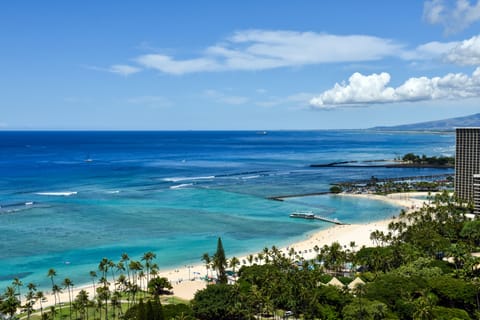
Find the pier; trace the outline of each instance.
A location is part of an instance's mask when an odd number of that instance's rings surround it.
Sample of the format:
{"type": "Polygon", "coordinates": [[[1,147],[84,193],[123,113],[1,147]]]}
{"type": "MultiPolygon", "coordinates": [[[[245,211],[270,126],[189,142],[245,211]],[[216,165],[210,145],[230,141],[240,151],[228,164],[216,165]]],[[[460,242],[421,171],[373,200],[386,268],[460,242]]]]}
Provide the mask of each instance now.
{"type": "Polygon", "coordinates": [[[280,195],[267,197],[267,199],[272,200],[279,201],[283,201],[284,199],[291,198],[300,197],[313,196],[330,194],[329,190],[325,192],[320,192],[306,193],[298,194],[280,195]]]}
{"type": "Polygon", "coordinates": [[[341,222],[337,219],[332,219],[322,216],[314,214],[310,212],[306,213],[294,213],[290,214],[290,217],[293,218],[300,218],[310,220],[318,220],[334,224],[339,225],[346,225],[346,224],[341,222]]]}

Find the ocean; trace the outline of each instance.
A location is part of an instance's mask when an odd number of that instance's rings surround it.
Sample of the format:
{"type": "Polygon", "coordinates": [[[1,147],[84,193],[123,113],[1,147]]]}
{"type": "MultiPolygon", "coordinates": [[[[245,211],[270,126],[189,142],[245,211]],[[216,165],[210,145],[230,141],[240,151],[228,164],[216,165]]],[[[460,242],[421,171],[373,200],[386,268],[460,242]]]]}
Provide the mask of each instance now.
{"type": "Polygon", "coordinates": [[[399,208],[383,202],[363,199],[354,199],[329,195],[290,199],[282,202],[267,199],[273,196],[327,191],[333,182],[367,179],[373,176],[378,178],[429,175],[454,172],[446,169],[340,168],[310,168],[309,164],[356,160],[394,159],[410,152],[429,155],[454,155],[455,134],[385,133],[362,131],[273,131],[265,132],[243,131],[93,132],[1,131],[0,137],[0,290],[8,285],[15,276],[25,284],[32,282],[43,288],[49,288],[48,269],[55,268],[59,279],[69,277],[76,285],[90,283],[89,271],[97,269],[98,263],[104,256],[117,262],[124,251],[138,260],[144,252],[153,251],[158,255],[156,261],[162,270],[199,263],[203,253],[215,251],[217,238],[221,237],[228,256],[260,251],[263,247],[282,246],[301,239],[314,230],[328,227],[329,223],[288,218],[293,210],[307,210],[348,223],[372,221],[392,216],[399,212],[399,208]]]}

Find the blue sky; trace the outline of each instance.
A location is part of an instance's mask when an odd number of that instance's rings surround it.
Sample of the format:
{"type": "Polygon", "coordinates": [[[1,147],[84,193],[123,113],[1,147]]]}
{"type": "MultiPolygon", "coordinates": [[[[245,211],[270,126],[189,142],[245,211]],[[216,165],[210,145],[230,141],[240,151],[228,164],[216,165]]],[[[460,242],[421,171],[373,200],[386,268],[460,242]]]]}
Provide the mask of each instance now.
{"type": "Polygon", "coordinates": [[[4,1],[0,5],[0,129],[62,129],[189,130],[241,130],[365,128],[380,125],[393,125],[473,114],[480,111],[480,2],[475,0],[343,1],[191,1],[4,1]]]}

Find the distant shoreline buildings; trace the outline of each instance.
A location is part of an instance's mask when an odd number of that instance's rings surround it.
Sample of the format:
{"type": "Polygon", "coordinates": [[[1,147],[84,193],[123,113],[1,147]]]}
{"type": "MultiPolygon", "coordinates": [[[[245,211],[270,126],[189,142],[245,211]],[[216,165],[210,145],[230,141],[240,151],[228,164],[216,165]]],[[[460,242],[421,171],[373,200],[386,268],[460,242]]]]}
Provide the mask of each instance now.
{"type": "Polygon", "coordinates": [[[456,128],[456,145],[455,168],[455,193],[460,199],[474,203],[474,214],[480,214],[480,127],[474,128],[456,128]]]}

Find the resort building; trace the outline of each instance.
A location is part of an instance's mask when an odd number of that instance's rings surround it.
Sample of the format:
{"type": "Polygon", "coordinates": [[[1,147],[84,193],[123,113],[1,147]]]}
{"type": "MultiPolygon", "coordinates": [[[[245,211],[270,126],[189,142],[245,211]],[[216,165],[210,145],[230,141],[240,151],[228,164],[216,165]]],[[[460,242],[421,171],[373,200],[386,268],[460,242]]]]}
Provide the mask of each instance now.
{"type": "MultiPolygon", "coordinates": [[[[472,202],[480,197],[480,128],[456,128],[456,147],[455,170],[455,192],[458,197],[463,200],[472,202]],[[476,183],[474,185],[474,175],[476,183]]],[[[475,212],[480,212],[480,204],[476,201],[478,205],[475,206],[475,212]]]]}
{"type": "Polygon", "coordinates": [[[473,200],[474,206],[474,214],[480,214],[480,174],[476,174],[473,176],[474,196],[473,200]]]}

